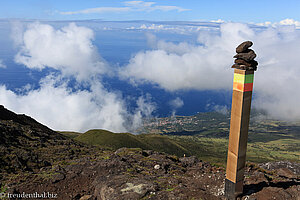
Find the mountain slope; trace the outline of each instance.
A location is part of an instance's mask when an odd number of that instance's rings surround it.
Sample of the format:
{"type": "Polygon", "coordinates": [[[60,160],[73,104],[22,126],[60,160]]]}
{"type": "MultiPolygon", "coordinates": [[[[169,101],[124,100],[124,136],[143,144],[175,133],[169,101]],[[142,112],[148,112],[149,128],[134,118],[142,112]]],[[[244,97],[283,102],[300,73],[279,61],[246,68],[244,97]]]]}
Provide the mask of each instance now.
{"type": "Polygon", "coordinates": [[[147,144],[145,144],[136,137],[133,135],[129,133],[114,133],[109,131],[103,130],[90,130],[75,138],[75,140],[89,144],[94,145],[98,145],[113,149],[115,150],[122,147],[134,148],[138,148],[138,147],[146,149],[149,147],[147,144]]]}
{"type": "MultiPolygon", "coordinates": [[[[150,199],[154,200],[173,199],[204,199],[209,200],[224,199],[224,190],[225,168],[213,166],[207,162],[200,161],[195,157],[178,157],[150,150],[121,148],[114,151],[104,150],[90,145],[86,145],[70,139],[44,126],[31,118],[24,115],[17,115],[0,106],[0,157],[0,193],[2,198],[8,193],[17,195],[28,194],[51,194],[47,197],[55,198],[59,200],[108,199],[120,200],[127,199],[150,199]]],[[[272,199],[285,199],[298,200],[300,188],[299,180],[300,164],[288,162],[278,163],[248,164],[245,170],[245,182],[243,199],[255,199],[259,200],[272,199]]],[[[145,147],[164,149],[170,151],[186,151],[178,143],[164,136],[156,135],[147,135],[115,134],[105,131],[94,130],[82,135],[88,139],[100,140],[112,146],[116,141],[115,149],[119,145],[141,145],[145,147]]],[[[15,199],[22,199],[21,195],[15,199]]],[[[72,132],[72,136],[77,134],[72,132]]]]}
{"type": "Polygon", "coordinates": [[[0,173],[8,172],[29,171],[34,171],[38,170],[42,167],[50,166],[58,161],[71,159],[81,154],[87,150],[87,148],[80,144],[52,130],[33,119],[25,115],[18,115],[6,109],[2,106],[0,106],[0,173]]]}
{"type": "Polygon", "coordinates": [[[93,145],[99,145],[103,147],[106,147],[111,149],[116,150],[123,147],[132,148],[139,148],[147,150],[148,149],[175,155],[179,156],[183,156],[185,154],[189,155],[191,153],[175,141],[166,136],[163,136],[155,134],[147,134],[135,135],[128,133],[113,133],[109,131],[103,130],[97,129],[99,130],[91,130],[75,138],[75,140],[85,143],[93,145]]]}

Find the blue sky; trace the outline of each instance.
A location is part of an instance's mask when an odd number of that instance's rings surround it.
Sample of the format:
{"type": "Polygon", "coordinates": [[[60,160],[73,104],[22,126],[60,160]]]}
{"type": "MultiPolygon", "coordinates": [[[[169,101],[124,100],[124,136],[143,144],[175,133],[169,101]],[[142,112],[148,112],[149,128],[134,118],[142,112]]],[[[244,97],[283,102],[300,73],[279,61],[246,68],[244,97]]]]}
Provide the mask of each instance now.
{"type": "Polygon", "coordinates": [[[300,17],[299,8],[300,10],[300,1],[296,0],[291,0],[287,1],[281,0],[253,0],[249,1],[239,0],[184,0],[165,0],[157,1],[153,0],[147,1],[106,0],[8,0],[0,0],[0,18],[17,18],[34,19],[67,20],[97,19],[110,20],[134,20],[138,19],[145,20],[157,20],[155,21],[166,20],[170,21],[177,20],[199,20],[207,21],[221,19],[226,21],[241,22],[254,22],[256,23],[268,21],[275,22],[288,18],[292,18],[299,21],[300,17]]]}

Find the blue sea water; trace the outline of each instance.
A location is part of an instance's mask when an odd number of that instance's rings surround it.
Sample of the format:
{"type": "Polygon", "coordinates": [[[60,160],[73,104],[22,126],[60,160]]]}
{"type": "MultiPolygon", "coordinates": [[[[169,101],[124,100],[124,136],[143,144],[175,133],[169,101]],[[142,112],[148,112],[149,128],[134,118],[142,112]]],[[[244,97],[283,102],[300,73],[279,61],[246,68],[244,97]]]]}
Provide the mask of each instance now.
{"type": "MultiPolygon", "coordinates": [[[[213,105],[222,105],[229,106],[231,102],[231,93],[227,91],[199,91],[195,90],[170,92],[149,83],[137,86],[133,86],[125,80],[121,80],[117,77],[103,77],[103,84],[109,90],[120,91],[124,97],[133,97],[133,99],[146,94],[150,94],[157,108],[153,115],[160,117],[170,116],[174,110],[170,105],[170,101],[178,97],[183,100],[184,105],[176,110],[176,115],[192,115],[201,112],[211,111],[214,107],[213,105]]],[[[142,22],[126,22],[117,22],[78,22],[77,24],[83,26],[87,26],[93,29],[95,33],[95,38],[94,43],[97,47],[100,55],[113,67],[122,67],[129,63],[130,58],[140,51],[144,51],[152,49],[147,42],[146,31],[125,29],[126,27],[135,26],[140,26],[142,22]],[[105,26],[112,27],[110,30],[102,30],[105,26]]],[[[0,21],[0,58],[7,67],[4,69],[0,68],[0,84],[5,85],[9,89],[17,92],[19,87],[20,88],[30,83],[34,88],[38,88],[40,79],[50,72],[49,68],[41,71],[35,70],[31,70],[22,65],[15,63],[14,58],[18,50],[11,39],[11,26],[10,22],[4,21],[0,21]]],[[[176,43],[184,41],[190,43],[196,42],[197,34],[188,34],[164,32],[153,32],[157,38],[176,43]]],[[[57,27],[65,26],[67,22],[62,23],[54,22],[47,22],[57,27]]],[[[134,100],[129,101],[129,108],[133,110],[136,106],[134,100]]]]}

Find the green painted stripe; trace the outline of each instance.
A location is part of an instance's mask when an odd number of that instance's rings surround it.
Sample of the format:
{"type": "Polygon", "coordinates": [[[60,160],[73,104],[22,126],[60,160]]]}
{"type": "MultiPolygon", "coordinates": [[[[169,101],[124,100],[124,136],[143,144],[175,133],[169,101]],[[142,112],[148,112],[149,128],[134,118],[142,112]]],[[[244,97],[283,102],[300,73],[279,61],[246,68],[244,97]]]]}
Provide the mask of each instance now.
{"type": "Polygon", "coordinates": [[[254,78],[254,74],[247,74],[249,75],[245,75],[245,82],[243,83],[253,83],[254,78]]]}

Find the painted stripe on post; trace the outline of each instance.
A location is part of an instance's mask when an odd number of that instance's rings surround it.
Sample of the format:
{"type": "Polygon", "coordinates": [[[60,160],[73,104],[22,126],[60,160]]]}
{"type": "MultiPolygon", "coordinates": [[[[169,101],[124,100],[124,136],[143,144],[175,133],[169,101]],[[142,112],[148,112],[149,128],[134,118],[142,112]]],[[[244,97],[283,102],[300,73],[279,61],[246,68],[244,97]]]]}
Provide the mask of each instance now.
{"type": "Polygon", "coordinates": [[[235,90],[243,92],[243,84],[242,83],[234,82],[233,85],[233,90],[235,90]]]}
{"type": "Polygon", "coordinates": [[[254,74],[247,74],[249,75],[245,75],[245,83],[253,83],[254,78],[254,74]]]}
{"type": "Polygon", "coordinates": [[[251,91],[253,90],[253,86],[254,74],[248,74],[246,75],[238,73],[234,73],[234,75],[233,90],[234,90],[242,92],[251,91]]]}
{"type": "Polygon", "coordinates": [[[234,73],[234,82],[243,83],[253,83],[254,78],[254,74],[243,75],[243,74],[234,73]]]}
{"type": "Polygon", "coordinates": [[[244,89],[243,87],[244,91],[243,89],[244,92],[248,91],[252,91],[253,89],[253,81],[252,83],[248,83],[244,84],[244,89]]]}
{"type": "Polygon", "coordinates": [[[244,83],[245,77],[245,75],[241,74],[234,73],[234,82],[240,83],[244,83]]]}
{"type": "Polygon", "coordinates": [[[248,83],[244,84],[242,83],[234,82],[233,85],[233,90],[239,91],[242,92],[252,91],[253,89],[253,83],[248,83]]]}

